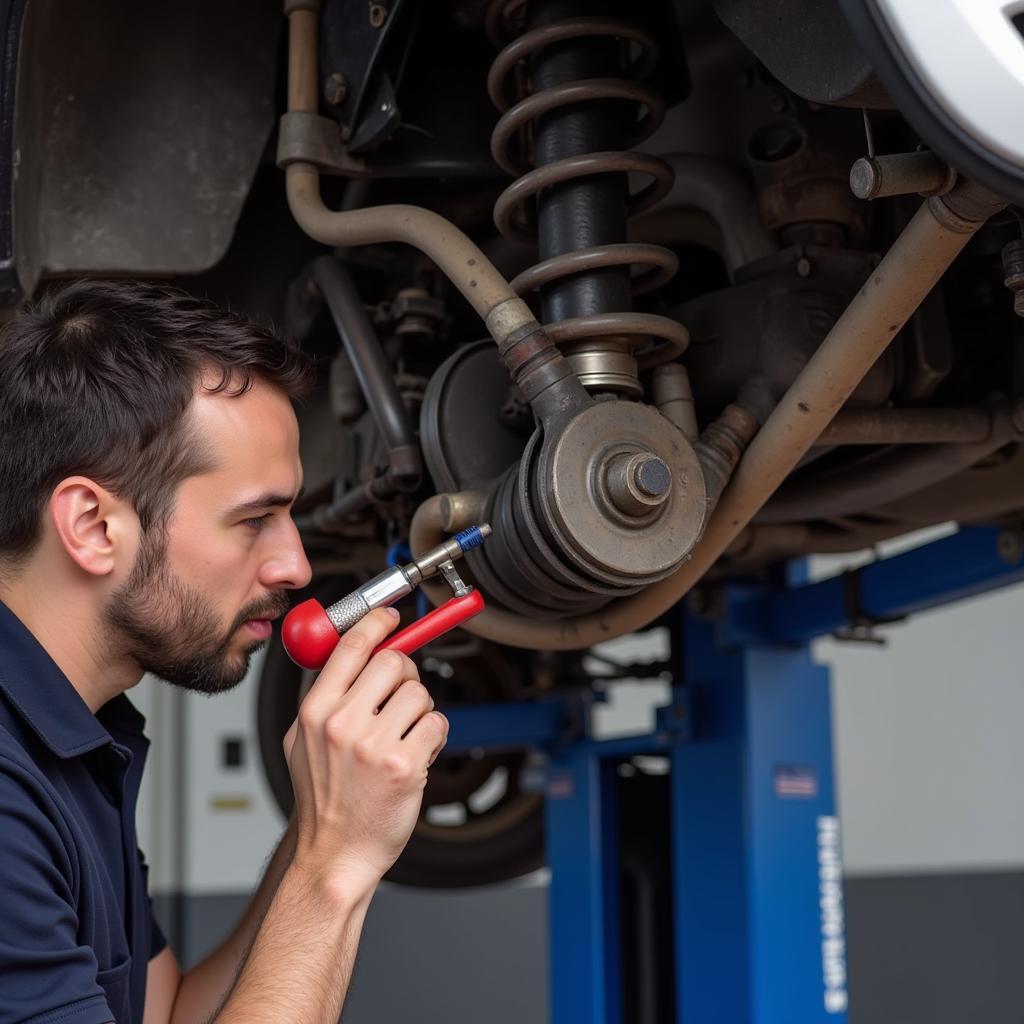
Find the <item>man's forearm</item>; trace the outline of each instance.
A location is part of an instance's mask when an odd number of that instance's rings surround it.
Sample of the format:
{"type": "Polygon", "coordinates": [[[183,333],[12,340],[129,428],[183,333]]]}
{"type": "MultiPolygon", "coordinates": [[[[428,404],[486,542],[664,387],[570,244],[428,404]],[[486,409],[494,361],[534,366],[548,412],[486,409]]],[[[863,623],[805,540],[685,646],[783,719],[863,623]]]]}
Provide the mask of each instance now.
{"type": "Polygon", "coordinates": [[[172,1024],[192,1024],[209,1020],[224,1001],[234,982],[291,859],[295,848],[294,818],[289,824],[270,861],[255,894],[250,901],[242,917],[227,938],[198,964],[183,975],[174,1007],[172,1024]]]}
{"type": "Polygon", "coordinates": [[[351,976],[363,923],[374,889],[363,886],[347,889],[343,878],[331,878],[291,865],[285,872],[262,923],[229,998],[214,1019],[215,1024],[327,1024],[336,1024],[341,1013],[351,976]]]}

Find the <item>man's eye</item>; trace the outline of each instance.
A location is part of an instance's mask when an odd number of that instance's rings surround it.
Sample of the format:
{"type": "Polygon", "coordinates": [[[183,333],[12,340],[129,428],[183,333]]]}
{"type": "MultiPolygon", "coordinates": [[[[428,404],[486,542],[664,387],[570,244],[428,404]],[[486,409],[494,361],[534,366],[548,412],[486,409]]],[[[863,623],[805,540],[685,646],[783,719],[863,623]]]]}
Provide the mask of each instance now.
{"type": "Polygon", "coordinates": [[[258,530],[262,528],[268,520],[272,517],[273,513],[267,513],[261,516],[242,520],[242,524],[253,529],[258,530]]]}

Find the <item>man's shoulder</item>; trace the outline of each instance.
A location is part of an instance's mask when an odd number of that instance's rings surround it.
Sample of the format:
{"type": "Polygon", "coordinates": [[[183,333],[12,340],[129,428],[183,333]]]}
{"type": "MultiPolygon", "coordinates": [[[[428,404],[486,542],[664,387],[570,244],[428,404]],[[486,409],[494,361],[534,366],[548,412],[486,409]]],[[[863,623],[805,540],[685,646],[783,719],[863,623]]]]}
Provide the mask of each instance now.
{"type": "Polygon", "coordinates": [[[34,734],[29,730],[21,716],[14,712],[7,700],[0,693],[0,777],[21,778],[43,780],[45,775],[40,762],[45,755],[38,747],[34,734]]]}
{"type": "Polygon", "coordinates": [[[35,819],[38,829],[52,835],[55,830],[65,845],[71,843],[71,831],[68,827],[68,811],[60,794],[41,762],[46,756],[44,751],[34,750],[33,737],[25,735],[16,716],[9,716],[0,700],[0,842],[8,820],[15,815],[23,819],[35,819]]]}

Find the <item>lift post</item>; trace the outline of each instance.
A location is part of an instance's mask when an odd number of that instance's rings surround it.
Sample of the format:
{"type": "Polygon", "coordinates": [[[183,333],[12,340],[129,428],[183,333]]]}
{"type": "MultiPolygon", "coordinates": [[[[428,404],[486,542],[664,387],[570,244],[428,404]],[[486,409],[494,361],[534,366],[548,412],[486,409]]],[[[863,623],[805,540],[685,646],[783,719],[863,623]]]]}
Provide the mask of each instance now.
{"type": "Polygon", "coordinates": [[[695,719],[693,740],[675,745],[672,760],[672,829],[674,864],[675,944],[678,1021],[693,1022],[733,1021],[754,1024],[822,1024],[843,1021],[847,1003],[839,838],[833,791],[829,670],[812,662],[808,647],[746,646],[725,649],[717,642],[715,624],[689,620],[684,633],[684,679],[688,679],[695,719]]]}
{"type": "Polygon", "coordinates": [[[551,878],[549,905],[551,1024],[648,1024],[624,1015],[619,907],[620,883],[617,768],[632,757],[661,753],[670,763],[671,891],[663,894],[673,907],[674,1017],[678,1024],[843,1024],[847,1002],[839,826],[834,807],[829,674],[811,659],[809,641],[842,628],[865,628],[1024,580],[1024,533],[1017,529],[969,528],[945,539],[821,582],[772,587],[730,585],[711,615],[680,615],[682,660],[670,705],[659,710],[654,732],[622,739],[596,741],[589,732],[589,704],[580,697],[558,696],[542,702],[446,709],[451,724],[449,749],[532,747],[546,753],[546,839],[551,878]]]}

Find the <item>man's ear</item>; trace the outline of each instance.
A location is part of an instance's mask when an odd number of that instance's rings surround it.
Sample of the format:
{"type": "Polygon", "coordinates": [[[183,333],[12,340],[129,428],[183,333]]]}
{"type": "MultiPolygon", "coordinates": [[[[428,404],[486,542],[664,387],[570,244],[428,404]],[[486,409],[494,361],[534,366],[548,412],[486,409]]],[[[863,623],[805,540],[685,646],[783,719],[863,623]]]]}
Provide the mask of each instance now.
{"type": "Polygon", "coordinates": [[[119,554],[131,541],[129,535],[134,514],[126,503],[112,495],[106,488],[85,477],[70,477],[60,482],[52,493],[49,504],[50,516],[58,538],[69,556],[83,571],[98,576],[108,575],[115,569],[119,554]]]}

